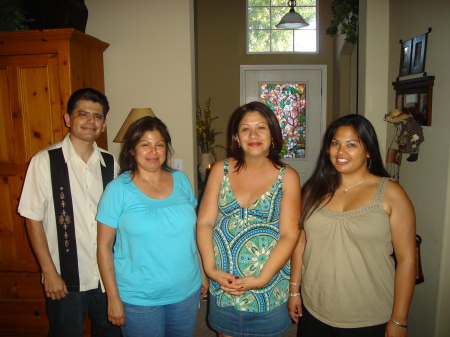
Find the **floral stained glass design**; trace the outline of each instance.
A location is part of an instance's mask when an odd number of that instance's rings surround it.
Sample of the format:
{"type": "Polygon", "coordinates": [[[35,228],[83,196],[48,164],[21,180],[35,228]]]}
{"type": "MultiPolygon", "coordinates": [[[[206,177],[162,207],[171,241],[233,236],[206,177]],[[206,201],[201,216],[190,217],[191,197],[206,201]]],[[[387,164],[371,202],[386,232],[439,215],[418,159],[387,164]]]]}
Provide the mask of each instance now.
{"type": "Polygon", "coordinates": [[[266,84],[260,84],[260,93],[261,101],[269,106],[275,114],[280,124],[283,137],[283,144],[281,156],[285,158],[305,158],[306,140],[306,84],[266,84]]]}

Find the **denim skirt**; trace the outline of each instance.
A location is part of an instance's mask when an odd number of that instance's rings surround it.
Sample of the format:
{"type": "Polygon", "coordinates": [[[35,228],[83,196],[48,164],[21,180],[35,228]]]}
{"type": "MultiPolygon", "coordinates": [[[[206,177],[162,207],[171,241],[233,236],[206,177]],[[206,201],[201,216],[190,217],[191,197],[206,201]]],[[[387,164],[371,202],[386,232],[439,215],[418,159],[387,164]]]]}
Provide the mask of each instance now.
{"type": "Polygon", "coordinates": [[[208,323],[212,329],[223,334],[235,337],[274,337],[283,336],[289,329],[292,323],[288,314],[287,301],[286,302],[270,311],[261,313],[249,312],[236,310],[233,306],[219,307],[216,303],[214,296],[210,295],[209,302],[208,323]]]}

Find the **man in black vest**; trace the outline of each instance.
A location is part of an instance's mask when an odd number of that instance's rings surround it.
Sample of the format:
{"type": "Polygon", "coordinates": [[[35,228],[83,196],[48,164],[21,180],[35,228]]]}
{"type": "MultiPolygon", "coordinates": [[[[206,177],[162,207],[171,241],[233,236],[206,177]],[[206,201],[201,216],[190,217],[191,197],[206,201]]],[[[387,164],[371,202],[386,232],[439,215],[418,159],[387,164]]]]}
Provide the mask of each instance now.
{"type": "Polygon", "coordinates": [[[96,256],[97,228],[95,218],[99,200],[107,183],[116,177],[119,169],[116,161],[112,155],[96,146],[95,142],[106,128],[106,116],[109,110],[109,104],[105,95],[95,89],[88,88],[75,91],[70,98],[64,120],[70,131],[64,140],[39,151],[31,160],[26,177],[19,205],[18,212],[26,218],[27,229],[31,244],[42,270],[42,279],[47,299],[47,311],[51,326],[49,336],[68,337],[83,337],[83,321],[88,311],[92,324],[92,337],[102,336],[107,337],[121,336],[119,328],[110,324],[107,319],[106,297],[102,290],[96,256]]]}

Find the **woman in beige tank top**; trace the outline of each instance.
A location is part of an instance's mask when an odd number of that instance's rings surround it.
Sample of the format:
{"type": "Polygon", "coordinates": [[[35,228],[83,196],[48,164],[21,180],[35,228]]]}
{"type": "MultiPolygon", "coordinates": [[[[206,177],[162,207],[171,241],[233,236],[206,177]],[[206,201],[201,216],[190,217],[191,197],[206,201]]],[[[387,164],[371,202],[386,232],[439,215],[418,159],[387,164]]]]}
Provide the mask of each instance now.
{"type": "Polygon", "coordinates": [[[415,212],[410,200],[400,185],[388,179],[389,175],[384,168],[375,131],[370,122],[360,115],[347,115],[333,122],[326,131],[317,167],[311,178],[302,188],[303,212],[300,225],[303,229],[300,241],[292,257],[289,309],[290,318],[299,323],[298,336],[309,337],[346,336],[407,337],[407,318],[415,282],[415,212]],[[395,252],[396,264],[391,254],[395,252]]]}

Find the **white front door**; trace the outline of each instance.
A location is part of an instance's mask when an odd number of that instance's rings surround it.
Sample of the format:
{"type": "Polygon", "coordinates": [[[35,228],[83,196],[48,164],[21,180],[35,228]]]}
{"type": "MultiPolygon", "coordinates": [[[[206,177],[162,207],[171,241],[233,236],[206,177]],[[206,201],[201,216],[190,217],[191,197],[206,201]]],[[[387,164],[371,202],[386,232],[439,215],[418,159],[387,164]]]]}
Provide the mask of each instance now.
{"type": "Polygon", "coordinates": [[[326,77],[327,65],[241,65],[241,105],[245,104],[252,101],[262,101],[261,94],[261,85],[266,84],[293,84],[304,84],[306,89],[306,138],[303,158],[283,158],[284,162],[292,167],[299,173],[302,184],[310,177],[315,167],[320,149],[321,143],[326,126],[326,77]]]}

